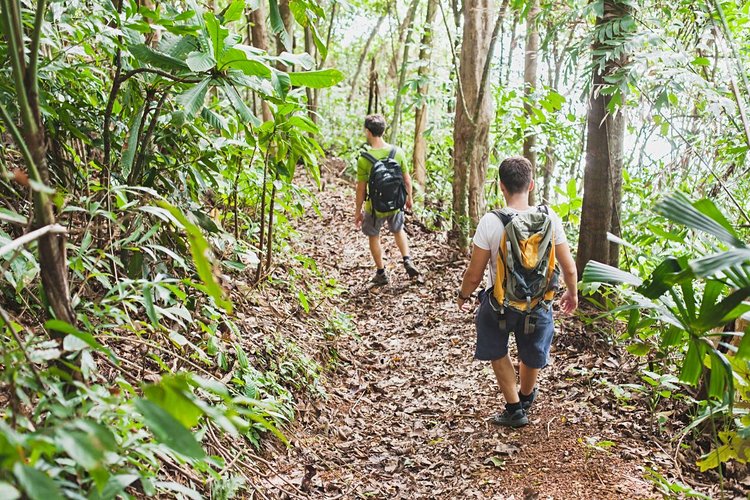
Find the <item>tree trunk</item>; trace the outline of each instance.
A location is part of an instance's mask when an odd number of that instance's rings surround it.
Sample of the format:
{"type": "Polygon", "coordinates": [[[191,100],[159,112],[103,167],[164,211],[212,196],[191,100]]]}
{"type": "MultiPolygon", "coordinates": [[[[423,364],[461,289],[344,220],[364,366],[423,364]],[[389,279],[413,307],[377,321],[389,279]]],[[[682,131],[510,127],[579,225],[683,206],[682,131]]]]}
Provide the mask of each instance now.
{"type": "Polygon", "coordinates": [[[493,0],[465,0],[464,5],[464,24],[459,73],[459,82],[454,130],[453,231],[461,249],[466,250],[468,246],[468,230],[469,222],[476,224],[484,207],[484,184],[489,153],[488,137],[490,124],[492,117],[492,103],[487,88],[490,64],[495,41],[505,7],[506,1],[493,29],[493,0]]]}
{"type": "MultiPolygon", "coordinates": [[[[392,41],[391,44],[393,49],[388,68],[388,78],[395,78],[397,75],[397,68],[399,67],[398,60],[399,53],[398,49],[404,45],[407,34],[412,28],[413,20],[413,15],[410,20],[410,10],[407,14],[403,20],[399,25],[398,32],[398,40],[394,47],[392,41]]],[[[398,22],[398,13],[396,5],[394,1],[394,9],[396,20],[398,22]]]]}
{"type": "MultiPolygon", "coordinates": [[[[266,26],[266,14],[264,5],[264,2],[259,2],[257,9],[253,10],[250,16],[250,21],[253,25],[251,30],[253,46],[264,51],[268,52],[268,34],[266,26]]],[[[263,121],[269,121],[273,119],[270,108],[265,100],[261,100],[261,104],[263,121]]]]}
{"type": "MultiPolygon", "coordinates": [[[[37,69],[40,43],[45,14],[44,3],[40,3],[32,30],[25,38],[20,17],[20,3],[8,2],[0,8],[0,20],[2,40],[7,49],[8,67],[14,83],[15,103],[19,118],[11,116],[4,104],[0,101],[0,121],[4,122],[5,128],[21,153],[30,179],[40,185],[48,186],[50,182],[47,160],[47,140],[40,110],[37,69]],[[29,54],[27,64],[24,58],[25,52],[29,54]],[[18,121],[21,125],[20,131],[17,125],[18,121]]],[[[77,322],[69,291],[66,257],[65,238],[59,231],[49,231],[38,239],[40,274],[45,295],[55,318],[75,326],[77,322]]],[[[53,225],[56,221],[54,205],[47,193],[39,189],[33,189],[31,193],[33,201],[33,225],[35,229],[53,225]]],[[[48,335],[59,340],[65,336],[64,332],[50,330],[48,335]]],[[[63,370],[68,370],[62,365],[63,370]]]]}
{"type": "MultiPolygon", "coordinates": [[[[607,231],[619,236],[620,226],[619,216],[621,197],[625,119],[620,109],[615,116],[607,110],[612,96],[601,94],[602,88],[606,87],[605,77],[614,72],[622,65],[624,56],[617,60],[607,60],[603,71],[599,71],[599,56],[594,56],[594,69],[587,121],[586,165],[584,175],[584,192],[577,260],[578,269],[581,274],[587,263],[592,260],[617,266],[619,254],[618,245],[608,242],[607,231]]],[[[616,19],[630,15],[630,7],[615,0],[604,0],[604,16],[597,19],[597,28],[604,26],[616,19]]],[[[605,35],[604,40],[595,43],[593,48],[596,52],[604,45],[613,50],[605,35]]]]}
{"type": "MultiPolygon", "coordinates": [[[[279,0],[278,3],[279,12],[284,26],[284,30],[289,38],[289,48],[285,47],[283,39],[284,34],[278,32],[275,36],[276,46],[276,53],[280,54],[285,51],[289,52],[293,52],[294,40],[294,32],[293,27],[294,19],[289,6],[289,0],[279,0]]],[[[277,65],[277,69],[285,72],[294,70],[292,68],[288,68],[284,63],[278,62],[277,65]]]]}
{"type": "Polygon", "coordinates": [[[352,79],[352,85],[348,100],[348,106],[351,106],[354,96],[358,80],[363,64],[373,40],[377,34],[386,16],[385,15],[381,15],[369,36],[362,51],[357,68],[352,79]]]}
{"type": "Polygon", "coordinates": [[[420,85],[418,89],[419,100],[421,104],[415,108],[415,125],[413,158],[412,162],[415,182],[424,193],[426,182],[426,142],[424,135],[427,122],[428,108],[426,101],[428,88],[427,80],[429,75],[431,57],[433,24],[437,10],[437,0],[428,0],[426,19],[421,44],[419,59],[420,63],[418,71],[420,85]]]}
{"type": "Polygon", "coordinates": [[[519,15],[516,10],[512,22],[511,37],[509,45],[508,57],[507,61],[508,61],[505,74],[504,83],[507,86],[510,82],[510,74],[512,66],[513,56],[515,49],[517,41],[517,31],[519,19],[519,15]]]}
{"type": "Polygon", "coordinates": [[[397,141],[401,114],[402,94],[401,90],[405,83],[406,74],[408,67],[408,57],[413,31],[412,27],[419,2],[419,0],[412,0],[411,4],[408,11],[406,19],[407,23],[407,32],[403,48],[403,55],[399,78],[396,90],[396,98],[394,106],[393,118],[391,122],[390,142],[394,145],[397,141]]]}
{"type": "Polygon", "coordinates": [[[379,89],[378,74],[376,68],[376,59],[374,56],[371,61],[368,96],[367,114],[369,115],[377,112],[379,101],[379,89]]]}
{"type": "MultiPolygon", "coordinates": [[[[338,2],[334,0],[331,10],[330,17],[330,21],[326,37],[326,52],[320,60],[317,66],[318,70],[324,68],[328,53],[331,49],[331,42],[337,10],[338,2]]],[[[313,115],[313,122],[317,124],[317,112],[320,93],[320,89],[316,88],[313,91],[312,105],[313,115]]]]}
{"type": "MultiPolygon", "coordinates": [[[[527,22],[524,73],[524,110],[526,117],[526,129],[524,134],[523,151],[523,156],[529,160],[532,166],[532,174],[535,179],[537,171],[536,136],[532,125],[533,111],[532,99],[537,85],[539,37],[537,18],[540,11],[539,0],[531,0],[527,17],[527,22]]],[[[535,193],[531,191],[529,203],[534,204],[535,200],[535,193]]]]}

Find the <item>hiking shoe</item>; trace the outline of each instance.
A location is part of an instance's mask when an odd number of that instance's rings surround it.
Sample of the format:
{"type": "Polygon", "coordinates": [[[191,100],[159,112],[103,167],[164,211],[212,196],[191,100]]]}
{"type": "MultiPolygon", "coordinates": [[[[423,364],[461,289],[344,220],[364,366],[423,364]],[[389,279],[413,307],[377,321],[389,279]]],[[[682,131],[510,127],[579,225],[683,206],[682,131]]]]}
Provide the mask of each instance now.
{"type": "Polygon", "coordinates": [[[376,274],[371,280],[372,284],[377,286],[386,285],[389,283],[389,279],[387,274],[385,273],[376,273],[376,274]]]}
{"type": "Polygon", "coordinates": [[[513,410],[506,409],[504,412],[493,417],[492,419],[492,423],[499,426],[517,428],[527,425],[529,422],[526,412],[523,408],[517,408],[513,410]]]}
{"type": "Polygon", "coordinates": [[[415,267],[410,259],[404,261],[404,267],[409,277],[412,278],[419,276],[421,274],[419,270],[415,267]]]}
{"type": "Polygon", "coordinates": [[[523,409],[528,412],[528,411],[535,399],[537,394],[537,388],[535,387],[532,391],[530,395],[524,396],[519,392],[519,398],[523,409]]]}

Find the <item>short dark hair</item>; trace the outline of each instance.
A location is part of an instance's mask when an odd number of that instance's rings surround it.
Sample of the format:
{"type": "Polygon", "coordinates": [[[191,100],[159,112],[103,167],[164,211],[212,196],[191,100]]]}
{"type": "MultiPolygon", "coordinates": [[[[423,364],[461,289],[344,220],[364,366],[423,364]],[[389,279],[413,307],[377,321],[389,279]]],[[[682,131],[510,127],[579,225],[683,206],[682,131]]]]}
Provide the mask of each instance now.
{"type": "Polygon", "coordinates": [[[515,156],[504,159],[499,168],[499,176],[500,180],[510,194],[515,194],[527,191],[531,183],[533,173],[531,162],[523,156],[515,156]]]}
{"type": "Polygon", "coordinates": [[[372,133],[374,137],[379,137],[383,135],[386,127],[385,119],[382,115],[378,114],[367,115],[364,122],[364,127],[372,133]]]}

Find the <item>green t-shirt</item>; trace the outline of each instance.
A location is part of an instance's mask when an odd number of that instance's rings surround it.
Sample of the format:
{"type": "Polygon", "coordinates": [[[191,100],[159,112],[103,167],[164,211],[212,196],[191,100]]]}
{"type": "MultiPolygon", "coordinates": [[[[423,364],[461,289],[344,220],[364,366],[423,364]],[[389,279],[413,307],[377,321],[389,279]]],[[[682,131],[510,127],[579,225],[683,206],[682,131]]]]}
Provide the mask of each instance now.
{"type": "MultiPolygon", "coordinates": [[[[360,156],[357,163],[357,181],[367,183],[370,175],[372,164],[368,159],[360,156]]],[[[392,147],[390,144],[383,148],[368,148],[367,152],[377,159],[381,160],[388,156],[392,147]]],[[[396,153],[394,157],[401,167],[404,174],[409,173],[408,165],[404,153],[400,148],[396,147],[396,153]]],[[[380,218],[389,216],[399,212],[398,210],[389,212],[376,212],[376,217],[380,218]]],[[[365,201],[364,210],[367,213],[372,213],[371,201],[369,199],[365,201]]]]}

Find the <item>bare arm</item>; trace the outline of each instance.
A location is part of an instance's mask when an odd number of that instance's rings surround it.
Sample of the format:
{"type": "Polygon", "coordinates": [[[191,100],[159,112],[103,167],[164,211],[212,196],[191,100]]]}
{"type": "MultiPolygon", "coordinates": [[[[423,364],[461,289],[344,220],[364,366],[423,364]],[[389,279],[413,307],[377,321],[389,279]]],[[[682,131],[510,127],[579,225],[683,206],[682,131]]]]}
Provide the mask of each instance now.
{"type": "Polygon", "coordinates": [[[366,195],[367,183],[362,181],[358,181],[356,188],[356,197],[354,218],[356,227],[360,227],[362,223],[363,217],[362,209],[366,195]]]}
{"type": "Polygon", "coordinates": [[[406,208],[411,209],[413,198],[413,190],[411,177],[408,172],[404,171],[403,173],[404,183],[406,187],[407,193],[407,197],[406,208]]]}
{"type": "Polygon", "coordinates": [[[560,265],[564,282],[567,288],[560,302],[562,312],[569,314],[573,312],[578,306],[577,284],[577,269],[575,261],[572,256],[567,242],[561,244],[555,245],[555,250],[556,258],[560,265]]]}
{"type": "Polygon", "coordinates": [[[490,258],[490,251],[482,249],[473,244],[471,259],[463,278],[460,290],[460,296],[457,300],[459,308],[464,309],[464,305],[467,300],[460,297],[469,297],[481,283],[484,276],[484,271],[490,258]]]}

